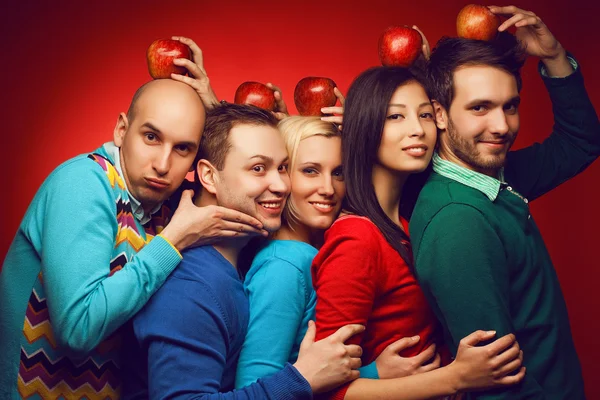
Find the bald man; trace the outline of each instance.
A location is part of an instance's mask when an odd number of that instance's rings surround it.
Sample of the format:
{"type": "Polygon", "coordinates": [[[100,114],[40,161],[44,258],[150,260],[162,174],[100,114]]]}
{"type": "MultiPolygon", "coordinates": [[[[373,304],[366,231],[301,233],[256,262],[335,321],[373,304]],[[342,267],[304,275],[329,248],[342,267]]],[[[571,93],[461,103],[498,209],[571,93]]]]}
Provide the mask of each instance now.
{"type": "Polygon", "coordinates": [[[127,113],[120,113],[114,132],[114,139],[91,153],[79,155],[56,168],[44,182],[28,208],[5,259],[0,275],[0,398],[118,398],[121,385],[119,365],[121,326],[143,306],[180,262],[182,250],[234,231],[241,236],[263,233],[261,222],[249,216],[220,207],[195,207],[189,194],[183,196],[177,211],[166,227],[171,212],[164,203],[182,183],[194,160],[204,127],[205,113],[199,93],[188,84],[169,79],[148,82],[137,91],[127,113]]]}

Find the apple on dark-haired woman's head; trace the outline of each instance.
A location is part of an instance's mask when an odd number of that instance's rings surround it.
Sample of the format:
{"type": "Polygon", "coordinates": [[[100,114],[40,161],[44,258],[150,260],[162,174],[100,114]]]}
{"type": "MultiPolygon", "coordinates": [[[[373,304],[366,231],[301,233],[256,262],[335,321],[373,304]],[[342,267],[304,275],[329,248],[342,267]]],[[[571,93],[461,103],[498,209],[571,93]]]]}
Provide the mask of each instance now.
{"type": "Polygon", "coordinates": [[[379,40],[379,58],[383,66],[394,67],[408,67],[412,65],[422,51],[423,41],[421,34],[412,27],[404,26],[393,26],[386,29],[381,36],[379,40]]]}

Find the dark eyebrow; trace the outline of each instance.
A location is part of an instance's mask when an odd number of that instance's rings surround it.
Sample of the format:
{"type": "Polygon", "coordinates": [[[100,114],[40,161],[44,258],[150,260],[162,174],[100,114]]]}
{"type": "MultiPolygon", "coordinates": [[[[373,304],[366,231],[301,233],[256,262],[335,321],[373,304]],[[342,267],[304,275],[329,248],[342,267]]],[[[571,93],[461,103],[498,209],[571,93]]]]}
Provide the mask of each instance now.
{"type": "MultiPolygon", "coordinates": [[[[272,164],[274,163],[274,159],[271,157],[264,155],[258,154],[253,156],[252,157],[251,155],[250,160],[257,158],[262,160],[266,163],[270,163],[272,164]]],[[[289,157],[285,156],[287,157],[281,162],[283,163],[288,162],[289,158],[289,157]]]]}
{"type": "Polygon", "coordinates": [[[507,103],[508,104],[512,104],[519,105],[521,101],[521,99],[519,95],[516,96],[510,99],[507,103]]]}
{"type": "Polygon", "coordinates": [[[162,135],[162,132],[156,127],[151,123],[149,122],[147,122],[143,124],[142,127],[145,127],[153,131],[154,132],[159,134],[162,135]]]}
{"type": "MultiPolygon", "coordinates": [[[[391,107],[395,106],[398,107],[402,107],[406,108],[407,106],[403,104],[388,104],[388,108],[391,107]]],[[[419,108],[426,106],[431,106],[431,103],[429,102],[423,102],[425,103],[421,103],[418,107],[419,108]]]]}
{"type": "MultiPolygon", "coordinates": [[[[467,108],[474,107],[472,106],[478,105],[491,106],[495,105],[494,101],[482,99],[474,99],[465,106],[467,108]]],[[[517,106],[520,102],[520,97],[521,96],[517,95],[507,101],[505,104],[517,104],[517,106]]]]}
{"type": "Polygon", "coordinates": [[[267,156],[258,154],[250,157],[251,160],[257,158],[262,160],[265,162],[269,163],[273,163],[274,161],[272,157],[267,156]]]}
{"type": "MultiPolygon", "coordinates": [[[[162,138],[164,136],[162,132],[155,126],[151,123],[150,122],[146,122],[141,126],[149,129],[158,135],[162,138]]],[[[199,147],[197,143],[189,141],[185,141],[177,143],[177,145],[184,145],[188,147],[193,150],[197,149],[199,147]]]]}

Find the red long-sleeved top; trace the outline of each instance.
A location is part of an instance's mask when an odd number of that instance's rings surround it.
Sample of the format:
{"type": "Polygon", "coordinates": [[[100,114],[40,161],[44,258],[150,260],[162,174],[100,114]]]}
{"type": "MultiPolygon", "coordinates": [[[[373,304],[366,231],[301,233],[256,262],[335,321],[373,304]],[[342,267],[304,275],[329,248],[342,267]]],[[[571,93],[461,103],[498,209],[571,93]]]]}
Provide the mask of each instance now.
{"type": "MultiPolygon", "coordinates": [[[[437,322],[411,270],[378,229],[368,218],[348,215],[338,218],[325,235],[325,242],[313,262],[312,269],[313,282],[317,295],[316,316],[317,340],[328,336],[346,324],[362,324],[367,327],[364,332],[351,338],[347,343],[361,344],[363,350],[362,363],[366,365],[374,360],[388,345],[401,338],[419,335],[421,339],[416,345],[401,352],[401,356],[408,357],[418,354],[437,340],[437,322]]],[[[344,399],[348,384],[328,393],[331,399],[344,399]]],[[[403,219],[402,224],[407,232],[408,223],[403,219]]]]}

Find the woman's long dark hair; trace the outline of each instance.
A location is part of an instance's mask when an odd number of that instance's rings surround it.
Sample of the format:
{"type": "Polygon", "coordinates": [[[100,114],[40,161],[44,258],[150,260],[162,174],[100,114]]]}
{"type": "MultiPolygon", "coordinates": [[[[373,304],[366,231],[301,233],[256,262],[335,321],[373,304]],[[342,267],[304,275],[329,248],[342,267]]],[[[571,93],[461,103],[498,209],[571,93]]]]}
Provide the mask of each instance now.
{"type": "Polygon", "coordinates": [[[393,221],[386,215],[378,202],[372,180],[373,167],[377,162],[378,151],[381,141],[389,103],[397,88],[407,83],[416,81],[422,84],[418,76],[405,68],[385,67],[376,67],[367,70],[358,76],[350,86],[344,107],[342,142],[344,177],[346,184],[345,209],[351,213],[369,218],[379,229],[387,241],[399,254],[406,263],[412,268],[413,262],[409,248],[402,243],[409,240],[408,235],[393,221]]]}

